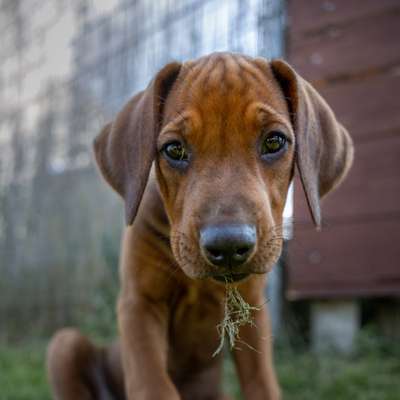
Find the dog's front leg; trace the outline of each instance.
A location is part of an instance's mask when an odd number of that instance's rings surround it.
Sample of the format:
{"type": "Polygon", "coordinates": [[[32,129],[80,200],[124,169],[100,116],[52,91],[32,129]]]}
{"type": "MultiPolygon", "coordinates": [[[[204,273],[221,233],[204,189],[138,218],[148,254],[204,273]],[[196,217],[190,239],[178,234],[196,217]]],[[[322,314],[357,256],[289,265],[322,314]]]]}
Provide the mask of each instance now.
{"type": "Polygon", "coordinates": [[[167,331],[168,313],[166,305],[154,303],[143,298],[130,298],[121,296],[118,306],[118,317],[121,336],[121,351],[124,371],[125,385],[128,400],[154,400],[158,399],[169,400],[180,400],[179,395],[167,372],[167,331]]]}
{"type": "MultiPolygon", "coordinates": [[[[242,389],[245,400],[276,400],[280,399],[280,392],[273,365],[272,336],[271,327],[267,305],[264,304],[260,309],[254,312],[254,325],[247,324],[241,327],[240,334],[241,341],[247,344],[241,344],[238,349],[233,351],[234,358],[242,389]]],[[[265,299],[261,295],[256,297],[252,297],[245,296],[247,301],[251,304],[255,305],[265,303],[265,299]]]]}

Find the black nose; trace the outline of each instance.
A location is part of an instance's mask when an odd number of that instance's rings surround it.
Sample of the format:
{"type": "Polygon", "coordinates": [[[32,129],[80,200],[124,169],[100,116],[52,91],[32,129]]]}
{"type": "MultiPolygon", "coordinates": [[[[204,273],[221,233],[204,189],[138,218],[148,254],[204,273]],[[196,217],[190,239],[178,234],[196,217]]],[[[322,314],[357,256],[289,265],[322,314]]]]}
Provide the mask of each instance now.
{"type": "Polygon", "coordinates": [[[213,264],[218,266],[235,267],[240,265],[246,262],[250,256],[256,244],[256,230],[254,226],[245,224],[223,224],[218,225],[211,225],[207,226],[200,231],[200,244],[207,259],[213,264]]]}

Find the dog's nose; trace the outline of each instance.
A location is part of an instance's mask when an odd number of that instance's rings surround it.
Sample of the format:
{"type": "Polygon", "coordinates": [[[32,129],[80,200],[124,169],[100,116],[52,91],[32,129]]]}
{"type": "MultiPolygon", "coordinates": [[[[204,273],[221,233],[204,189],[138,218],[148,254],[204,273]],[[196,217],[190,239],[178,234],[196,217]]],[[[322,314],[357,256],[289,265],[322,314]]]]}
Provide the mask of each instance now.
{"type": "Polygon", "coordinates": [[[245,263],[249,258],[256,244],[256,230],[254,226],[246,224],[222,224],[218,225],[209,225],[200,230],[200,243],[203,252],[207,259],[213,264],[218,266],[235,267],[245,263]]]}

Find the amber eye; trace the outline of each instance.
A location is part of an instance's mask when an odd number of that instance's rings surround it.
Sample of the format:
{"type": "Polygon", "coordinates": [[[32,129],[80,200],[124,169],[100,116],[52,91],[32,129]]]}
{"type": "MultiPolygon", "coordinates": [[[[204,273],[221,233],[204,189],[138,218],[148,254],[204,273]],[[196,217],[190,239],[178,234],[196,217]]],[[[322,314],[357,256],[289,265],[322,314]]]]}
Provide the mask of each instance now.
{"type": "Polygon", "coordinates": [[[182,143],[178,141],[174,141],[168,143],[164,145],[162,149],[162,153],[166,156],[167,159],[174,162],[183,162],[188,161],[188,155],[187,151],[182,143]]]}
{"type": "Polygon", "coordinates": [[[266,155],[277,153],[284,148],[287,141],[286,137],[280,132],[271,132],[264,140],[262,143],[261,148],[261,154],[264,156],[268,156],[266,155]]]}

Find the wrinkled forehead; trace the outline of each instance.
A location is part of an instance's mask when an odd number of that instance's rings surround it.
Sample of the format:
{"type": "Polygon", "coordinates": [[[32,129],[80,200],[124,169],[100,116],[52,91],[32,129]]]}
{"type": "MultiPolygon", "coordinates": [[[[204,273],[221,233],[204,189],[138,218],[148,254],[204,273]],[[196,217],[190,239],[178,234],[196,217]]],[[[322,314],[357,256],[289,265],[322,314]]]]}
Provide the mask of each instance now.
{"type": "Polygon", "coordinates": [[[166,103],[164,112],[166,124],[180,117],[189,115],[198,117],[198,122],[207,123],[214,125],[219,124],[238,126],[246,122],[250,123],[257,118],[261,106],[265,106],[266,111],[289,122],[289,116],[286,101],[267,61],[262,59],[253,59],[245,56],[228,53],[217,53],[184,64],[178,79],[166,103]]]}

